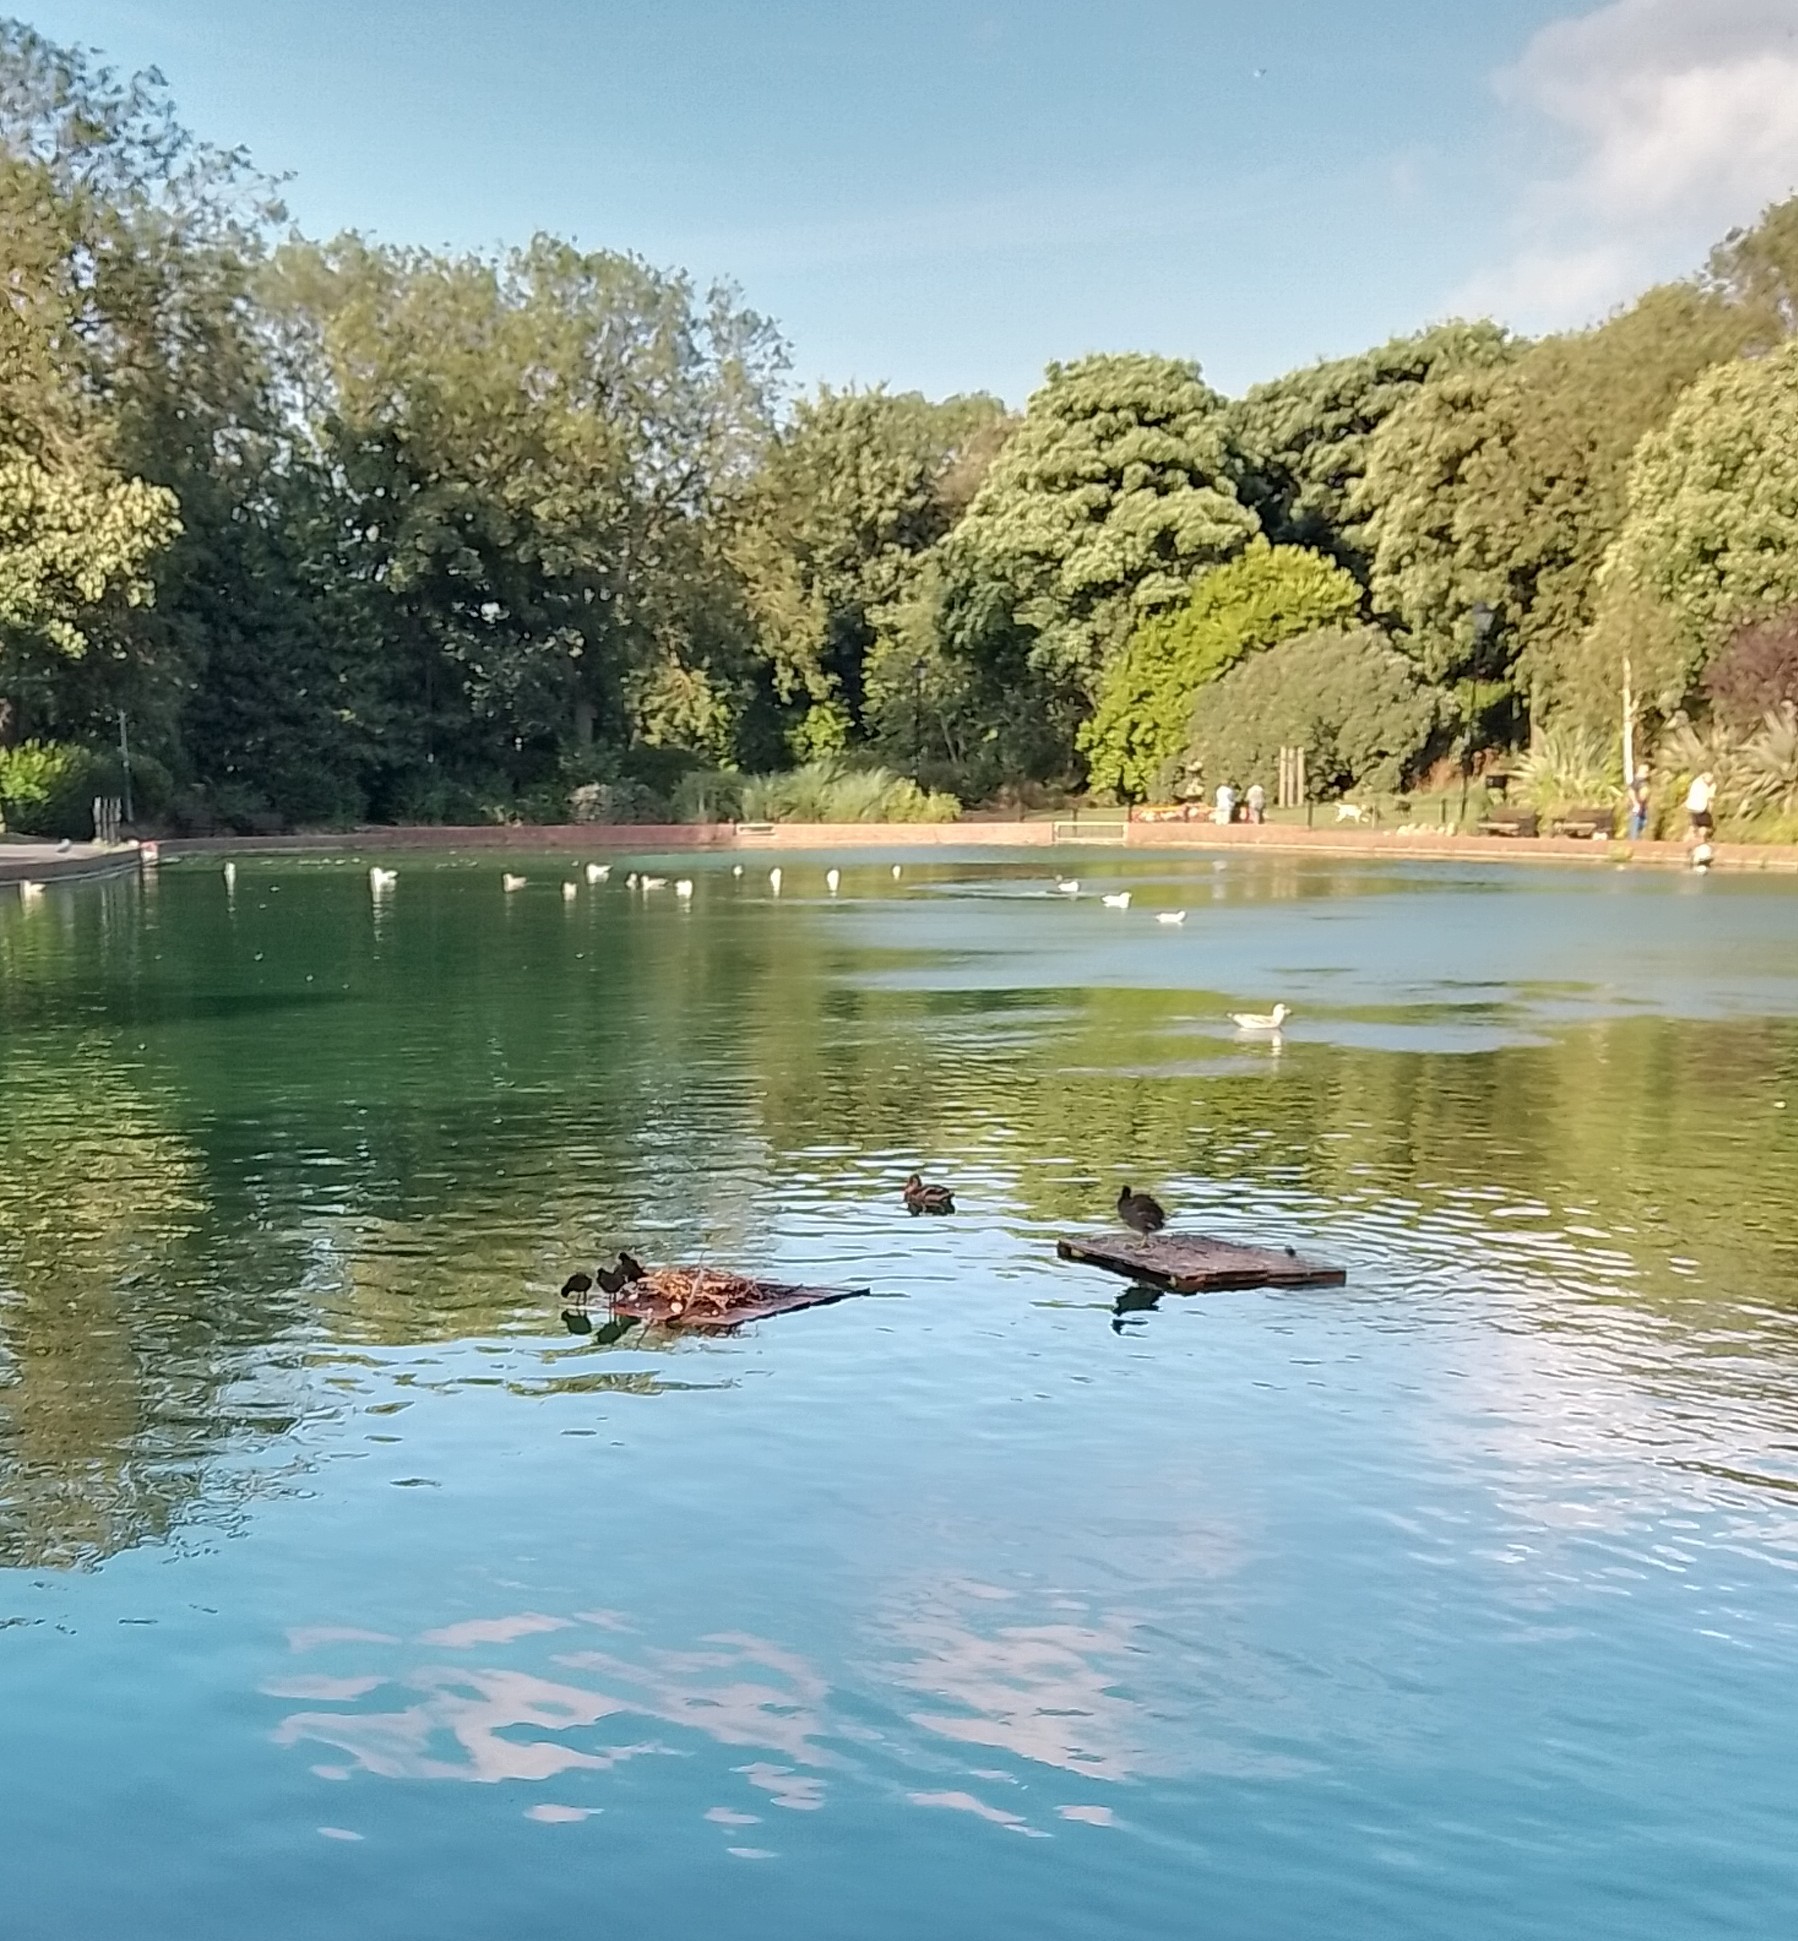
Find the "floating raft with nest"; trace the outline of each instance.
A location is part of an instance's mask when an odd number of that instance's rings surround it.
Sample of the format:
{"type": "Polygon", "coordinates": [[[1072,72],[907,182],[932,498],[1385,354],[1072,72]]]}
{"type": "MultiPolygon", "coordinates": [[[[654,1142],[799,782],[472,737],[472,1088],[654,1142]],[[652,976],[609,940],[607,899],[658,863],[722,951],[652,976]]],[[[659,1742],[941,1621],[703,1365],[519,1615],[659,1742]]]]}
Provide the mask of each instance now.
{"type": "Polygon", "coordinates": [[[806,1286],[758,1279],[717,1269],[661,1266],[628,1283],[609,1301],[612,1312],[647,1324],[680,1329],[718,1331],[796,1311],[866,1295],[867,1287],[806,1286]]]}
{"type": "Polygon", "coordinates": [[[1182,1294],[1263,1287],[1298,1287],[1344,1285],[1346,1270],[1301,1256],[1292,1250],[1241,1246],[1204,1235],[1165,1233],[1149,1236],[1130,1234],[1097,1239],[1063,1238],[1056,1243],[1059,1257],[1182,1294]]]}

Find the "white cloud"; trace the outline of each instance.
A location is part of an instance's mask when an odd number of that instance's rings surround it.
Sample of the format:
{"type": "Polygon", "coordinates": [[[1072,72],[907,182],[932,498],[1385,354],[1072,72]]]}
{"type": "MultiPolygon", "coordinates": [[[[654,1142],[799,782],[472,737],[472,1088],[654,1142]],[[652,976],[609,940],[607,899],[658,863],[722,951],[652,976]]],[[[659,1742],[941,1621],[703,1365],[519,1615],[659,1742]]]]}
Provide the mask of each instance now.
{"type": "Polygon", "coordinates": [[[1459,292],[1458,308],[1491,310],[1534,329],[1582,322],[1656,279],[1697,267],[1708,247],[1732,226],[1751,221],[1765,205],[1798,190],[1798,0],[1615,0],[1595,11],[1553,23],[1535,34],[1517,64],[1497,77],[1497,90],[1529,138],[1554,136],[1558,164],[1527,181],[1521,194],[1509,259],[1459,292]]]}

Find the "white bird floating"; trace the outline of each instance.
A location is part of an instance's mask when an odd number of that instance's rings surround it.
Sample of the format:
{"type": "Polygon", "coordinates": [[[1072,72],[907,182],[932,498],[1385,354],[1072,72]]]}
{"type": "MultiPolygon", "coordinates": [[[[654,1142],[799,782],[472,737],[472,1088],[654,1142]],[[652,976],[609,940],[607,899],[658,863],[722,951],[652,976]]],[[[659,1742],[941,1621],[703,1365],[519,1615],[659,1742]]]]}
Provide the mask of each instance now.
{"type": "Polygon", "coordinates": [[[610,865],[588,863],[585,867],[585,876],[589,885],[595,885],[606,882],[609,878],[611,871],[610,865]]]}
{"type": "Polygon", "coordinates": [[[899,880],[902,876],[902,865],[895,863],[892,867],[891,873],[894,880],[899,880]]]}
{"type": "Polygon", "coordinates": [[[374,866],[369,869],[369,880],[371,891],[378,894],[391,888],[397,883],[398,874],[397,870],[374,866]]]}
{"type": "Polygon", "coordinates": [[[228,893],[234,891],[237,871],[235,863],[227,861],[223,868],[223,877],[228,893]]]}
{"type": "Polygon", "coordinates": [[[1058,881],[1056,886],[1059,893],[1071,896],[1077,896],[1079,891],[1079,879],[1065,879],[1058,881]]]}
{"type": "Polygon", "coordinates": [[[626,887],[635,890],[638,886],[639,878],[636,872],[631,872],[626,879],[626,887]]]}
{"type": "Polygon", "coordinates": [[[579,885],[577,881],[571,880],[565,880],[562,885],[562,895],[565,901],[575,901],[579,894],[579,885]]]}
{"type": "Polygon", "coordinates": [[[522,875],[516,875],[509,872],[502,875],[502,886],[505,892],[512,893],[522,890],[527,884],[528,878],[522,875]]]}
{"type": "Polygon", "coordinates": [[[43,884],[33,880],[21,880],[18,886],[21,903],[32,904],[42,899],[43,891],[43,884]]]}
{"type": "Polygon", "coordinates": [[[828,891],[833,897],[838,893],[841,879],[839,870],[833,867],[826,874],[826,882],[828,891]]]}
{"type": "Polygon", "coordinates": [[[666,886],[668,879],[660,876],[645,875],[640,878],[639,887],[645,892],[666,886]]]}
{"type": "Polygon", "coordinates": [[[732,872],[733,878],[742,878],[745,872],[744,866],[740,863],[733,866],[732,872]]]}
{"type": "Polygon", "coordinates": [[[683,878],[676,881],[674,885],[675,896],[683,901],[691,900],[694,890],[694,884],[692,880],[683,878]]]}
{"type": "Polygon", "coordinates": [[[1129,908],[1131,901],[1131,892],[1126,891],[1103,896],[1102,901],[1105,907],[1120,910],[1125,910],[1129,908]]]}
{"type": "Polygon", "coordinates": [[[1277,1003],[1272,1012],[1267,1014],[1249,1013],[1230,1013],[1232,1020],[1240,1030],[1248,1032],[1279,1032],[1284,1022],[1291,1014],[1290,1008],[1283,1003],[1277,1003]]]}
{"type": "Polygon", "coordinates": [[[1164,911],[1157,914],[1157,921],[1163,925],[1176,926],[1184,923],[1186,916],[1186,911],[1182,909],[1174,911],[1164,911]]]}
{"type": "Polygon", "coordinates": [[[780,891],[782,879],[782,870],[777,866],[770,869],[768,878],[772,893],[778,895],[780,891]]]}

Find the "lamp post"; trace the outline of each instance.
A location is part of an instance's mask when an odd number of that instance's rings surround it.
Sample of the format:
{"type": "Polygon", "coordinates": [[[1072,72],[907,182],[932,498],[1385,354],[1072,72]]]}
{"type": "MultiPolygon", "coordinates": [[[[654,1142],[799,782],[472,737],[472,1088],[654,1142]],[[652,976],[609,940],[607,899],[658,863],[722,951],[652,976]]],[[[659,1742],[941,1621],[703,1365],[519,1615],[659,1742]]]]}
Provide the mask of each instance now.
{"type": "Polygon", "coordinates": [[[1460,819],[1464,824],[1471,773],[1478,713],[1480,671],[1484,653],[1498,619],[1495,609],[1483,599],[1474,602],[1469,611],[1472,639],[1469,668],[1470,694],[1463,752],[1463,778],[1461,796],[1460,819]]]}

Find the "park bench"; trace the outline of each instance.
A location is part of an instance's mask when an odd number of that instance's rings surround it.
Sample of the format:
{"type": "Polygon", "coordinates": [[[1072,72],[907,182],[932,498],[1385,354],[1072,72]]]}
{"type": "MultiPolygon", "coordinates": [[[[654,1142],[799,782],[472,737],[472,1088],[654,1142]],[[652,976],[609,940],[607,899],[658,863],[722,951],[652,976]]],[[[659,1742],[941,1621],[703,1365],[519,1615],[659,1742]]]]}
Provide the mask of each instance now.
{"type": "Polygon", "coordinates": [[[1553,820],[1551,834],[1592,840],[1609,840],[1614,830],[1614,810],[1608,806],[1586,806],[1572,809],[1553,820]]]}
{"type": "Polygon", "coordinates": [[[1478,825],[1480,834],[1519,838],[1534,838],[1540,833],[1537,813],[1528,809],[1499,809],[1478,825]]]}

